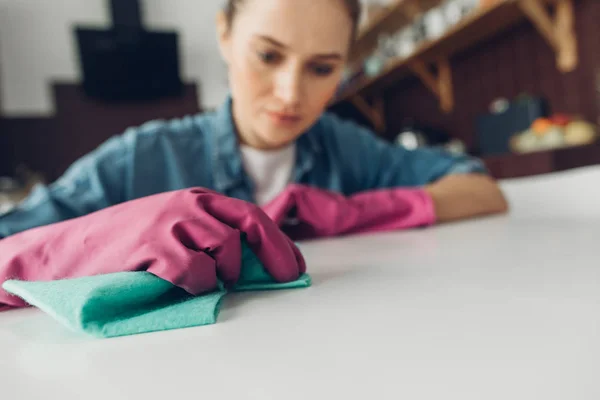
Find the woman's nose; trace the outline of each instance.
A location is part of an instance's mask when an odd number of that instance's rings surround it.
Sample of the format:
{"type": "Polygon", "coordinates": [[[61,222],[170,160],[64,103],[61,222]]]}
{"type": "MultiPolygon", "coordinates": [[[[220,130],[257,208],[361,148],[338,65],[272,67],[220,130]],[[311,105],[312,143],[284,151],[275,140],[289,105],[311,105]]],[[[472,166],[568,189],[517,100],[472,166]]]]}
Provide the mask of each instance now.
{"type": "Polygon", "coordinates": [[[299,104],[301,95],[301,73],[294,67],[281,69],[277,75],[275,85],[275,96],[287,107],[295,107],[299,104]]]}

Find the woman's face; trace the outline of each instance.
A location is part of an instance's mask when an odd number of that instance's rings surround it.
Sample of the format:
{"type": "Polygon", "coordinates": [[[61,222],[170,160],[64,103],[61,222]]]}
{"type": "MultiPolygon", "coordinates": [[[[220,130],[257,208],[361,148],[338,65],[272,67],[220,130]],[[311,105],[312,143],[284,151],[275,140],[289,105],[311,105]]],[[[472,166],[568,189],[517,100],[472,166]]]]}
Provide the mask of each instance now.
{"type": "Polygon", "coordinates": [[[228,65],[234,117],[242,143],[261,149],[275,149],[289,144],[309,128],[319,117],[334,94],[341,78],[349,47],[352,30],[351,18],[341,0],[246,0],[238,10],[232,26],[228,26],[223,15],[218,22],[221,51],[228,65]]]}

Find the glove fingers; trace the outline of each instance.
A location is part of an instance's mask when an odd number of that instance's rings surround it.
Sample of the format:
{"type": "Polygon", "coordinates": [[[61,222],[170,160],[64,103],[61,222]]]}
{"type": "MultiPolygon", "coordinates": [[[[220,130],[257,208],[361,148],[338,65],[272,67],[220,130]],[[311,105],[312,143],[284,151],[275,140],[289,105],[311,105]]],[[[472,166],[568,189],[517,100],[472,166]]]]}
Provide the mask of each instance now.
{"type": "Polygon", "coordinates": [[[262,263],[269,274],[277,281],[286,282],[296,280],[305,267],[303,257],[294,251],[295,246],[279,228],[273,220],[257,206],[247,202],[227,197],[207,197],[202,200],[202,204],[209,213],[227,225],[244,233],[250,247],[262,263]]]}
{"type": "Polygon", "coordinates": [[[134,258],[138,258],[139,262],[148,266],[145,268],[139,268],[136,270],[145,270],[183,289],[193,295],[199,295],[216,289],[218,284],[217,279],[217,268],[215,260],[208,254],[203,252],[196,252],[181,246],[180,248],[163,249],[157,253],[154,257],[149,257],[146,249],[141,248],[140,251],[144,258],[139,258],[134,254],[134,258]],[[173,260],[178,260],[178,266],[174,269],[173,260]]]}
{"type": "MultiPolygon", "coordinates": [[[[238,230],[234,229],[218,220],[213,216],[202,211],[195,219],[178,222],[173,226],[172,233],[174,238],[191,253],[206,253],[213,264],[212,268],[217,277],[227,284],[237,282],[240,276],[241,260],[241,249],[240,234],[238,230]]],[[[211,268],[211,265],[202,265],[207,261],[205,257],[197,257],[198,263],[191,265],[193,274],[195,270],[211,268]]]]}

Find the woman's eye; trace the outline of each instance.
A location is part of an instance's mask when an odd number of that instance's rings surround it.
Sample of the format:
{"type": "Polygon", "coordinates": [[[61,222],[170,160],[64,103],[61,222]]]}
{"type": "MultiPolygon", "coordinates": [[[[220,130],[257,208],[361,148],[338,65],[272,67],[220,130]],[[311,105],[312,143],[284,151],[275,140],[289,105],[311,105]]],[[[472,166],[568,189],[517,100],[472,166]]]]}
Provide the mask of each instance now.
{"type": "Polygon", "coordinates": [[[268,51],[266,52],[259,52],[258,55],[261,60],[262,61],[267,64],[271,64],[277,62],[279,58],[279,56],[276,52],[268,51]]]}
{"type": "Polygon", "coordinates": [[[315,74],[319,76],[326,76],[330,75],[333,71],[333,67],[329,65],[316,65],[312,67],[312,68],[315,74]]]}

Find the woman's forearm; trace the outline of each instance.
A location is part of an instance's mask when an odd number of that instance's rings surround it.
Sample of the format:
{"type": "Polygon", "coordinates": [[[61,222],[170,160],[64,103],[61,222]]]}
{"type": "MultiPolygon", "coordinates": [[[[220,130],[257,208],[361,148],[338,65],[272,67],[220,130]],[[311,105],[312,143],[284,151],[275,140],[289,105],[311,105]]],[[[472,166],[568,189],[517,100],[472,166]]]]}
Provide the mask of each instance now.
{"type": "Polygon", "coordinates": [[[434,203],[437,221],[441,223],[453,221],[480,216],[503,213],[508,212],[508,205],[506,200],[499,187],[493,179],[485,175],[477,174],[468,174],[466,175],[451,175],[443,178],[425,187],[425,189],[431,196],[434,203]]]}

